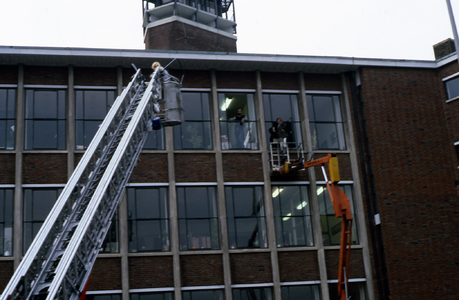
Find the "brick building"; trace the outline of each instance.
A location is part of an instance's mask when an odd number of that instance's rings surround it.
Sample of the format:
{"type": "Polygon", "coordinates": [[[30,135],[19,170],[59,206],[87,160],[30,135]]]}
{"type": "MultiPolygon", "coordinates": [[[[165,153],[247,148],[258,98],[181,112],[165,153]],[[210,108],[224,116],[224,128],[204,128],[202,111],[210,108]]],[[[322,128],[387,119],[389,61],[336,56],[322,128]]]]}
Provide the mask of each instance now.
{"type": "Polygon", "coordinates": [[[351,299],[448,299],[457,299],[458,234],[459,136],[459,71],[456,53],[444,53],[434,61],[387,60],[377,59],[242,54],[236,53],[235,23],[223,16],[232,10],[215,0],[225,10],[202,6],[188,14],[196,1],[147,1],[144,22],[146,50],[123,50],[11,47],[0,47],[0,292],[4,288],[114,100],[133,76],[132,62],[148,77],[153,60],[166,65],[174,59],[168,70],[183,81],[182,94],[186,120],[182,125],[151,133],[135,168],[92,273],[87,297],[99,300],[176,299],[264,299],[268,300],[335,299],[338,265],[340,220],[335,218],[320,169],[311,168],[289,175],[273,175],[269,130],[279,116],[289,124],[289,148],[293,156],[297,148],[316,158],[335,152],[340,161],[341,186],[352,202],[354,218],[350,279],[351,299]],[[241,107],[248,120],[243,125],[244,140],[239,144],[234,123],[229,121],[241,107]],[[213,24],[204,18],[214,15],[213,24]]]}

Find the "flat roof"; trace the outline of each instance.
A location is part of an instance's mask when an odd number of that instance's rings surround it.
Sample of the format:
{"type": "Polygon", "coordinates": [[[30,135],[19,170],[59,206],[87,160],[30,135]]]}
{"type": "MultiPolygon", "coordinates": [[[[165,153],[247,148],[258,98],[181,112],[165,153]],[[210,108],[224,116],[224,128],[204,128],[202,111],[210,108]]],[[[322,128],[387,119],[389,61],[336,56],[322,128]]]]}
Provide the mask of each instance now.
{"type": "MultiPolygon", "coordinates": [[[[106,49],[86,48],[32,47],[12,46],[0,46],[0,65],[15,65],[19,64],[41,66],[66,66],[70,65],[82,67],[113,67],[120,66],[128,68],[133,64],[140,68],[150,68],[153,61],[160,61],[164,66],[174,59],[179,60],[182,67],[188,70],[208,70],[212,69],[230,71],[252,71],[259,70],[263,72],[281,72],[294,73],[298,72],[311,73],[326,73],[330,74],[354,71],[363,66],[382,67],[423,68],[434,69],[458,59],[456,53],[436,61],[418,60],[380,59],[345,57],[309,56],[257,54],[236,53],[147,50],[106,49]]],[[[174,62],[171,68],[179,68],[178,62],[174,62]]]]}

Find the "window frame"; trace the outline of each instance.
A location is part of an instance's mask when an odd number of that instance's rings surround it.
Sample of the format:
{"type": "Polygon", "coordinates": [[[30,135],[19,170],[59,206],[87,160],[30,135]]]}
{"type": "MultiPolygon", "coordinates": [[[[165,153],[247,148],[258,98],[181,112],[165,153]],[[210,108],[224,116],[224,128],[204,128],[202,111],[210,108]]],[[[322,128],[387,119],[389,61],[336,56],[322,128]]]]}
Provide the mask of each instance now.
{"type": "Polygon", "coordinates": [[[450,102],[459,99],[459,72],[454,74],[453,74],[442,79],[442,80],[444,83],[445,90],[447,98],[447,100],[445,101],[450,102]],[[457,90],[453,96],[450,88],[449,85],[449,84],[455,82],[453,83],[457,83],[457,90]]]}
{"type": "MultiPolygon", "coordinates": [[[[8,87],[0,85],[0,92],[5,91],[6,98],[4,103],[5,111],[5,116],[0,116],[0,124],[4,123],[5,125],[3,135],[0,131],[0,136],[4,136],[4,141],[1,142],[4,143],[4,147],[0,147],[0,150],[15,150],[16,134],[15,130],[16,126],[16,111],[17,87],[8,87]],[[14,106],[11,110],[10,106],[14,106]],[[10,95],[11,92],[14,95],[10,95]],[[7,129],[11,129],[11,133],[9,130],[7,129]]],[[[0,105],[3,106],[3,105],[0,101],[0,105]]]]}
{"type": "Polygon", "coordinates": [[[15,190],[14,187],[8,187],[0,186],[0,257],[9,257],[13,256],[14,246],[14,194],[15,190]],[[6,230],[9,228],[10,233],[6,230]]]}

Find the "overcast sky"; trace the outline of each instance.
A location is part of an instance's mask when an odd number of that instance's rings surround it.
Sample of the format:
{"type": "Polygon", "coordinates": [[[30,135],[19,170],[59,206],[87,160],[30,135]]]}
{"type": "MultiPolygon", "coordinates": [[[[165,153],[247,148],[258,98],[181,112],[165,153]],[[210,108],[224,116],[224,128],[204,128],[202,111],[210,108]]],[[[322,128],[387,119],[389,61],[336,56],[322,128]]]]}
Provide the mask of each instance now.
{"type": "MultiPolygon", "coordinates": [[[[445,0],[238,0],[234,0],[236,9],[237,33],[238,40],[237,45],[239,53],[250,53],[381,58],[434,60],[433,45],[453,35],[451,25],[445,0]]],[[[32,46],[131,49],[144,49],[142,27],[142,0],[112,0],[108,1],[94,0],[0,0],[0,46],[32,46]]],[[[459,0],[451,0],[456,20],[459,20],[459,0]]]]}

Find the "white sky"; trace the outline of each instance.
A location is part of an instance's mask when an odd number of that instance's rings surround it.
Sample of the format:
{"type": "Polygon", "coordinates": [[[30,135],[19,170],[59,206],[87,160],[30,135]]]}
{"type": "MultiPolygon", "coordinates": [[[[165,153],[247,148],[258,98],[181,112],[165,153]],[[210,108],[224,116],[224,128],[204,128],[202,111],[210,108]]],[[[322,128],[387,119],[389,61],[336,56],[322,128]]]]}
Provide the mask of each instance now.
{"type": "MultiPolygon", "coordinates": [[[[235,0],[238,40],[237,45],[239,53],[250,53],[384,58],[434,60],[433,45],[453,35],[445,0],[235,0]]],[[[142,30],[142,0],[112,0],[108,1],[94,0],[0,0],[0,46],[33,46],[132,49],[144,49],[142,30]]],[[[459,0],[451,0],[456,20],[459,20],[459,0]]]]}

